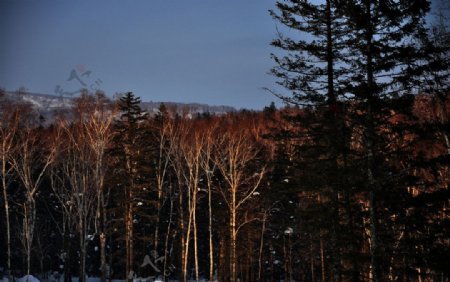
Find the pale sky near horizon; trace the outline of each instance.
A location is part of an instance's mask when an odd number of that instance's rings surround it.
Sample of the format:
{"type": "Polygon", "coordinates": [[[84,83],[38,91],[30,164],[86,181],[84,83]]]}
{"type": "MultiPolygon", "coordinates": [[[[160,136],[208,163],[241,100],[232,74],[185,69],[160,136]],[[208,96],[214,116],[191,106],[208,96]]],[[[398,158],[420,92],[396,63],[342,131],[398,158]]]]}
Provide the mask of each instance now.
{"type": "Polygon", "coordinates": [[[261,88],[274,86],[274,78],[267,74],[273,64],[269,54],[275,50],[269,45],[276,32],[276,25],[267,10],[273,8],[274,0],[241,0],[213,1],[209,0],[173,1],[154,0],[112,1],[97,0],[93,1],[49,1],[0,0],[0,86],[9,91],[24,87],[31,92],[50,94],[74,92],[83,87],[103,90],[109,95],[119,92],[131,91],[146,101],[200,102],[215,105],[229,105],[239,108],[260,109],[277,99],[261,88]]]}
{"type": "Polygon", "coordinates": [[[238,108],[261,109],[272,101],[279,103],[278,99],[264,91],[263,87],[273,88],[276,80],[267,73],[274,64],[269,55],[276,50],[269,45],[276,34],[277,25],[267,12],[275,6],[275,0],[193,0],[189,1],[173,0],[95,0],[91,1],[85,0],[0,0],[0,86],[9,91],[24,87],[31,92],[57,95],[74,93],[83,88],[104,90],[109,97],[116,93],[132,91],[144,101],[196,102],[214,105],[229,105],[238,108]]]}

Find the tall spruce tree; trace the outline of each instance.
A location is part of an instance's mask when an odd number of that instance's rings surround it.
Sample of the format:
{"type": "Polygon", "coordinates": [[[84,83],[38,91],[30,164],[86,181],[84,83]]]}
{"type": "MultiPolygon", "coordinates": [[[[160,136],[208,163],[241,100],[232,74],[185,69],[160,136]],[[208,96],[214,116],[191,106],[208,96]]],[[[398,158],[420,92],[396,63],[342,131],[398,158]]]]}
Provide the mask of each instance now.
{"type": "Polygon", "coordinates": [[[339,228],[341,214],[339,207],[339,196],[343,190],[341,177],[339,172],[342,167],[341,162],[344,146],[344,121],[341,103],[343,98],[339,83],[340,77],[346,73],[346,67],[343,61],[345,54],[344,41],[346,29],[345,20],[339,7],[340,1],[327,0],[318,5],[310,1],[289,1],[277,2],[278,12],[270,11],[273,18],[279,22],[297,33],[288,32],[287,36],[278,31],[278,38],[273,41],[272,45],[288,53],[282,57],[271,54],[276,64],[271,73],[279,79],[278,84],[293,92],[291,98],[274,93],[288,102],[311,110],[297,116],[296,121],[303,128],[300,132],[300,145],[297,151],[299,163],[307,173],[303,173],[304,179],[302,186],[308,190],[315,190],[330,199],[324,216],[328,219],[323,221],[317,232],[322,233],[323,226],[329,226],[332,273],[331,277],[336,281],[341,281],[341,253],[339,245],[339,228]]]}
{"type": "Polygon", "coordinates": [[[410,108],[411,99],[399,99],[400,105],[393,109],[392,99],[413,93],[417,75],[416,63],[421,59],[421,51],[414,40],[425,34],[425,16],[430,7],[430,2],[425,0],[407,1],[383,1],[361,0],[359,1],[346,1],[345,8],[350,30],[346,48],[352,51],[352,55],[347,62],[353,71],[348,80],[348,92],[356,98],[360,107],[360,118],[363,135],[362,145],[365,157],[365,164],[360,165],[365,168],[366,180],[365,185],[368,195],[368,204],[370,228],[370,241],[371,275],[373,281],[384,281],[387,277],[387,269],[389,264],[384,261],[383,251],[386,251],[388,242],[382,240],[387,236],[380,231],[387,232],[389,227],[381,228],[381,204],[386,192],[394,193],[386,183],[391,179],[395,177],[397,172],[387,171],[384,166],[386,160],[393,156],[389,156],[389,138],[386,138],[387,128],[392,127],[389,123],[392,113],[397,114],[404,109],[410,108]]]}
{"type": "MultiPolygon", "coordinates": [[[[413,134],[403,121],[411,117],[412,95],[429,86],[424,82],[424,76],[432,77],[432,86],[445,81],[448,68],[445,61],[441,59],[446,49],[430,41],[425,25],[425,17],[430,8],[430,2],[425,0],[407,1],[362,0],[358,1],[335,1],[327,0],[318,5],[307,1],[285,1],[277,3],[279,13],[271,11],[272,17],[290,29],[290,38],[278,32],[279,38],[271,44],[289,53],[283,57],[273,55],[276,65],[272,72],[279,80],[278,84],[292,92],[292,97],[284,97],[275,93],[284,100],[301,106],[302,118],[296,120],[301,127],[299,153],[297,157],[298,165],[306,172],[301,174],[304,189],[307,185],[330,198],[330,246],[332,261],[332,277],[337,281],[341,279],[341,261],[338,243],[342,238],[339,228],[341,220],[340,199],[344,199],[348,225],[355,227],[349,193],[344,187],[361,186],[367,199],[359,198],[363,211],[367,203],[367,219],[364,215],[360,220],[369,223],[361,228],[369,234],[367,239],[370,252],[370,267],[366,268],[373,281],[381,281],[393,276],[392,271],[395,248],[402,233],[393,219],[398,218],[400,194],[408,189],[404,170],[411,170],[404,148],[413,146],[414,142],[403,137],[413,134]],[[352,157],[353,172],[348,173],[348,152],[351,148],[357,154],[352,157]],[[350,123],[352,129],[351,147],[346,131],[350,123]],[[352,99],[351,103],[340,103],[348,98],[352,99]]],[[[359,280],[357,261],[353,259],[352,280],[359,280]]]]}
{"type": "Polygon", "coordinates": [[[116,125],[117,138],[116,141],[116,148],[117,164],[121,169],[117,171],[122,177],[119,185],[123,186],[124,193],[122,197],[123,218],[125,229],[126,261],[125,273],[127,281],[132,281],[136,269],[133,267],[136,265],[135,254],[136,237],[134,225],[136,218],[136,211],[138,207],[137,200],[142,189],[138,189],[143,185],[142,166],[144,158],[144,149],[143,144],[145,129],[144,122],[147,118],[146,112],[142,111],[140,105],[140,98],[134,96],[133,92],[129,92],[119,99],[119,107],[122,114],[116,125]]]}

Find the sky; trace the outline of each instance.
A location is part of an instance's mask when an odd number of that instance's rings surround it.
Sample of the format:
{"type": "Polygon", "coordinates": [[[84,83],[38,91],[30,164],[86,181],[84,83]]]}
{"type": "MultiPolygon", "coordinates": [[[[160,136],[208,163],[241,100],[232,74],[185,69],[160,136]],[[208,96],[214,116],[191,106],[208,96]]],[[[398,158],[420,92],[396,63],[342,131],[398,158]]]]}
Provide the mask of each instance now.
{"type": "Polygon", "coordinates": [[[267,11],[274,8],[274,0],[193,0],[189,1],[173,0],[135,0],[131,1],[107,0],[82,1],[50,0],[29,1],[25,0],[0,0],[0,86],[11,92],[24,86],[29,92],[62,95],[76,95],[79,88],[101,89],[111,96],[115,93],[132,91],[144,101],[200,102],[215,105],[229,105],[238,108],[261,109],[277,99],[262,88],[275,86],[275,79],[268,73],[273,64],[269,54],[275,51],[269,44],[276,34],[276,24],[267,11]]]}
{"type": "Polygon", "coordinates": [[[108,95],[132,91],[144,101],[198,102],[213,105],[229,105],[237,108],[260,109],[274,101],[280,104],[278,99],[262,88],[275,88],[275,78],[267,73],[274,64],[270,57],[270,53],[277,52],[269,43],[276,37],[277,24],[270,16],[268,10],[274,8],[275,0],[132,0],[0,0],[0,86],[11,92],[23,87],[29,92],[69,96],[78,95],[81,87],[93,91],[100,89],[108,95]]]}

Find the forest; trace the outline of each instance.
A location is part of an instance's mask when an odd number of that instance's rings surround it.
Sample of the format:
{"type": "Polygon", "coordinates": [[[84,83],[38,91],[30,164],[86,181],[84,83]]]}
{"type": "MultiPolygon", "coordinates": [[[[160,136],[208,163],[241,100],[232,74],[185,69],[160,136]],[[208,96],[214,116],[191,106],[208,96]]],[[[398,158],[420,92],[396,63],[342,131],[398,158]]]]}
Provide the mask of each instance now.
{"type": "Polygon", "coordinates": [[[270,73],[277,78],[277,86],[265,89],[285,103],[278,109],[274,103],[260,111],[244,110],[217,115],[180,113],[162,103],[157,114],[146,113],[140,106],[141,100],[130,91],[113,100],[101,91],[92,93],[86,90],[73,100],[70,112],[55,112],[50,125],[34,110],[33,105],[23,100],[8,100],[5,93],[0,93],[1,219],[0,263],[5,279],[31,274],[43,280],[60,279],[67,282],[76,277],[82,282],[96,276],[102,281],[201,281],[450,281],[450,219],[449,62],[450,34],[443,14],[430,25],[426,22],[431,3],[425,0],[403,1],[327,0],[322,3],[289,0],[277,2],[270,14],[280,27],[271,44],[278,51],[271,55],[275,64],[270,73]]]}

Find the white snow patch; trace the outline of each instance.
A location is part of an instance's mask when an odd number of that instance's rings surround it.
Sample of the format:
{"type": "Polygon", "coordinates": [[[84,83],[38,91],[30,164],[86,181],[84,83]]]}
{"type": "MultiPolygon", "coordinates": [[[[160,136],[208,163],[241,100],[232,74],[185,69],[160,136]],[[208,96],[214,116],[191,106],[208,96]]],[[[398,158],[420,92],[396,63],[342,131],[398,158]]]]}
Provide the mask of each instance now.
{"type": "Polygon", "coordinates": [[[18,279],[17,281],[20,282],[40,282],[37,278],[32,275],[26,275],[23,277],[18,279]]]}
{"type": "Polygon", "coordinates": [[[28,102],[30,103],[37,108],[41,108],[42,107],[41,103],[40,103],[34,99],[31,99],[33,98],[27,96],[23,96],[23,100],[28,102]]]}
{"type": "Polygon", "coordinates": [[[293,228],[289,227],[284,231],[284,234],[288,235],[293,233],[293,228]]]}

